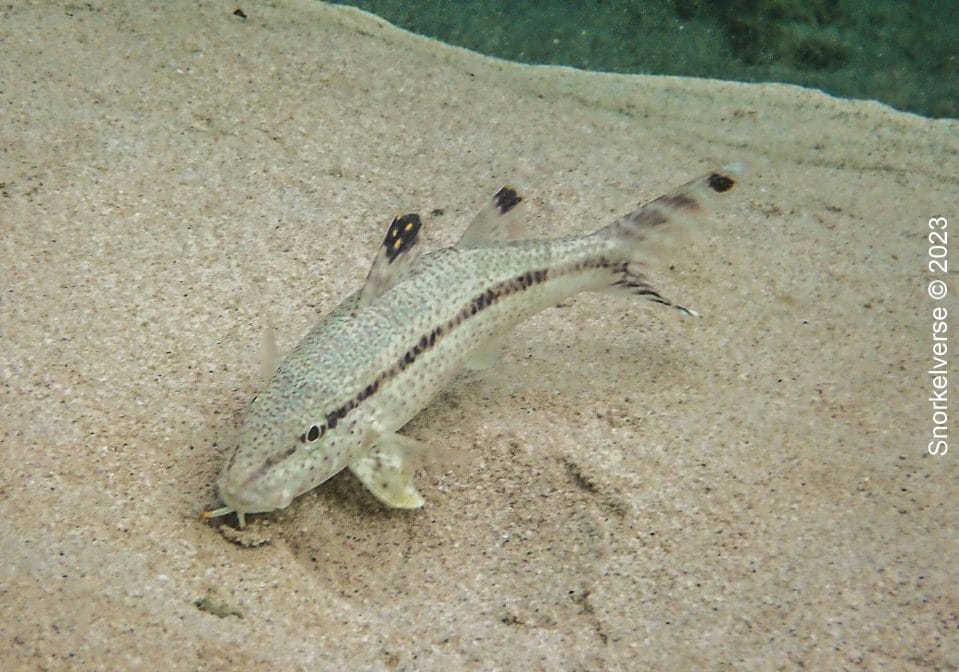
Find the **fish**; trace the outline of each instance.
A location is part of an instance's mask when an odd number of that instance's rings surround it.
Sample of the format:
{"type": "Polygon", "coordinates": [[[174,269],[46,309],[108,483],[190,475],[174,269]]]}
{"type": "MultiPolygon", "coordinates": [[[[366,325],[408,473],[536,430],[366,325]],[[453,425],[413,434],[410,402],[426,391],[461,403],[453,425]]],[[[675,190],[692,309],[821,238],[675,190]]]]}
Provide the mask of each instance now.
{"type": "Polygon", "coordinates": [[[248,514],[277,511],[346,468],[386,507],[415,510],[425,503],[412,478],[419,460],[430,452],[427,445],[398,432],[464,368],[488,369],[515,324],[584,290],[634,295],[694,317],[698,313],[663,296],[651,284],[646,271],[689,230],[696,231],[713,201],[732,192],[743,176],[741,163],[710,172],[638,208],[590,234],[549,239],[522,239],[514,221],[523,197],[514,187],[502,187],[474,218],[456,244],[423,255],[420,234],[423,220],[415,213],[394,217],[363,285],[320,321],[279,365],[266,387],[253,399],[239,427],[234,447],[216,483],[222,507],[203,512],[205,519],[236,513],[240,529],[248,514]]]}

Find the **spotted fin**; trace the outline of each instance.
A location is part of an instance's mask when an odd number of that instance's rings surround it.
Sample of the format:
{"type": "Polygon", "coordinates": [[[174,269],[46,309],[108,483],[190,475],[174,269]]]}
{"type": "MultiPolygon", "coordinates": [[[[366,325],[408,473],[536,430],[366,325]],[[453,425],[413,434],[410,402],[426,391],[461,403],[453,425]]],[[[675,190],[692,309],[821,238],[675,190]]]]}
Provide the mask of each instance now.
{"type": "Polygon", "coordinates": [[[406,277],[420,256],[422,249],[418,244],[421,219],[417,214],[406,214],[395,218],[389,228],[382,244],[375,258],[358,300],[357,308],[362,308],[370,304],[389,289],[406,277]]]}
{"type": "Polygon", "coordinates": [[[632,260],[646,262],[654,260],[661,252],[660,248],[673,246],[682,240],[683,234],[696,229],[696,225],[704,219],[711,204],[718,198],[732,191],[740,180],[744,169],[739,163],[707,174],[645,204],[593,234],[611,241],[618,245],[620,253],[632,260]]]}
{"type": "Polygon", "coordinates": [[[668,249],[681,243],[685,234],[696,230],[696,224],[704,218],[712,202],[733,190],[743,176],[743,165],[735,164],[707,174],[680,187],[644,205],[595,233],[595,236],[609,241],[621,261],[610,265],[611,277],[607,292],[639,295],[651,301],[673,307],[688,315],[699,316],[691,309],[675,303],[661,295],[650,283],[644,272],[659,259],[666,257],[668,249]]]}
{"type": "Polygon", "coordinates": [[[472,247],[495,241],[516,240],[524,235],[517,225],[518,206],[524,199],[515,188],[508,186],[503,186],[493,197],[477,214],[465,231],[456,246],[460,248],[472,247]]]}
{"type": "Polygon", "coordinates": [[[416,453],[424,453],[425,446],[416,440],[394,433],[388,433],[381,436],[370,450],[349,465],[350,470],[380,501],[393,508],[413,509],[421,507],[425,502],[412,483],[414,467],[412,457],[416,453]]]}

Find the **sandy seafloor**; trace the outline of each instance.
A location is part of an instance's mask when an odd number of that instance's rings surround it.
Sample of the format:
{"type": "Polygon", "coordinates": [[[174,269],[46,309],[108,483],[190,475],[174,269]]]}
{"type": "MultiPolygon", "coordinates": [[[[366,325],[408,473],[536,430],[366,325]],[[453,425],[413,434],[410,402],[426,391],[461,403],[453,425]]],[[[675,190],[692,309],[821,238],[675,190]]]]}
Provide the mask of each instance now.
{"type": "Polygon", "coordinates": [[[286,0],[245,6],[246,21],[225,4],[12,3],[0,8],[0,279],[0,445],[0,670],[123,669],[210,670],[753,670],[794,669],[951,670],[959,667],[959,515],[959,372],[950,342],[950,454],[930,456],[933,308],[941,304],[959,330],[959,282],[927,270],[927,218],[944,213],[959,237],[959,124],[904,115],[874,103],[841,101],[800,88],[587,73],[503,63],[412,36],[354,10],[286,0]],[[262,383],[256,357],[264,315],[272,314],[284,350],[360,282],[394,212],[422,211],[427,246],[452,244],[478,206],[506,180],[525,185],[531,236],[586,232],[691,177],[733,160],[749,163],[749,178],[654,278],[662,291],[703,313],[699,321],[632,299],[584,294],[518,327],[496,368],[463,375],[404,431],[462,457],[417,478],[428,505],[417,512],[387,512],[346,473],[274,514],[255,517],[241,545],[197,514],[217,503],[214,485],[244,406],[262,383]],[[937,305],[924,289],[938,277],[953,293],[937,305]]]}

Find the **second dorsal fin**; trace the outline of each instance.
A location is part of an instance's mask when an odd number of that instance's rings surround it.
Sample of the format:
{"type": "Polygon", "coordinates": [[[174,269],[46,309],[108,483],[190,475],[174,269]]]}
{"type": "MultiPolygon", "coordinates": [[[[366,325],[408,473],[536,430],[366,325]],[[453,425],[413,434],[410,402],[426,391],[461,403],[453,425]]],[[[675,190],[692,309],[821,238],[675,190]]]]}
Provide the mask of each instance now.
{"type": "Polygon", "coordinates": [[[419,242],[419,233],[422,222],[417,214],[398,215],[392,222],[374,260],[358,300],[357,308],[365,307],[407,276],[422,252],[419,242]]]}
{"type": "Polygon", "coordinates": [[[460,248],[472,247],[491,242],[517,239],[521,234],[516,225],[516,215],[519,210],[517,207],[524,198],[512,187],[504,185],[476,215],[463,234],[456,246],[460,248]]]}

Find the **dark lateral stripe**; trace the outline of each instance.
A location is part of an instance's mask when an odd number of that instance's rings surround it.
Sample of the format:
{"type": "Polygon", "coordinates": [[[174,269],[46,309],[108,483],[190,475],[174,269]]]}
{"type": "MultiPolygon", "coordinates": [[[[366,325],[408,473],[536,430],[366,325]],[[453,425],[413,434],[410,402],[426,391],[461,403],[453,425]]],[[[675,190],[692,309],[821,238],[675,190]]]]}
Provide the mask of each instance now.
{"type": "Polygon", "coordinates": [[[505,298],[524,291],[549,279],[577,272],[623,265],[622,262],[612,263],[604,257],[599,257],[556,270],[541,269],[530,271],[506,281],[500,282],[474,297],[463,306],[454,317],[421,336],[417,343],[400,357],[398,361],[388,369],[380,373],[377,378],[351,399],[326,416],[326,429],[333,429],[351,411],[363,401],[371,396],[383,385],[413,364],[418,357],[433,347],[438,339],[448,334],[468,319],[505,298]]]}
{"type": "Polygon", "coordinates": [[[414,363],[418,357],[433,347],[440,338],[449,333],[466,320],[508,296],[524,291],[530,287],[543,282],[547,279],[548,273],[546,269],[531,271],[495,285],[475,297],[465,304],[453,318],[422,335],[416,344],[404,353],[402,357],[388,369],[380,373],[377,378],[350,400],[326,416],[326,424],[329,429],[335,428],[339,421],[363,401],[371,396],[385,383],[399,374],[414,363]]]}
{"type": "MultiPolygon", "coordinates": [[[[521,292],[550,278],[588,270],[607,268],[625,277],[612,284],[629,286],[636,293],[652,301],[666,305],[675,305],[643,282],[628,280],[627,262],[612,262],[604,257],[597,257],[551,271],[547,269],[534,270],[494,285],[465,304],[455,316],[426,334],[392,366],[377,377],[353,398],[326,416],[326,426],[320,428],[320,435],[326,429],[333,429],[347,414],[372,395],[384,384],[414,363],[419,356],[434,346],[437,340],[450,332],[466,320],[508,296],[521,292]]],[[[652,202],[672,209],[699,212],[703,205],[694,195],[681,191],[659,197],[652,202]]],[[[658,209],[646,206],[632,216],[632,224],[647,227],[659,226],[669,221],[669,217],[658,209]]],[[[736,177],[716,172],[706,178],[706,186],[719,194],[728,191],[736,185],[736,177]]],[[[494,196],[502,215],[523,199],[511,187],[505,187],[494,196]]],[[[406,230],[411,230],[414,238],[420,226],[417,220],[406,230]]],[[[389,233],[386,242],[388,247],[391,241],[389,233]]],[[[676,307],[688,312],[685,308],[676,307]]]]}
{"type": "MultiPolygon", "coordinates": [[[[246,479],[243,485],[248,485],[255,482],[261,477],[274,465],[286,459],[294,454],[297,450],[297,446],[294,442],[288,449],[269,455],[255,472],[246,479]]],[[[234,452],[234,457],[238,453],[234,452]]],[[[231,457],[231,466],[233,459],[231,457]]]]}

